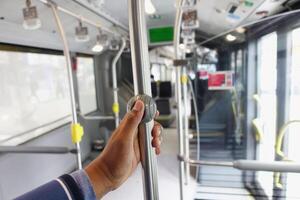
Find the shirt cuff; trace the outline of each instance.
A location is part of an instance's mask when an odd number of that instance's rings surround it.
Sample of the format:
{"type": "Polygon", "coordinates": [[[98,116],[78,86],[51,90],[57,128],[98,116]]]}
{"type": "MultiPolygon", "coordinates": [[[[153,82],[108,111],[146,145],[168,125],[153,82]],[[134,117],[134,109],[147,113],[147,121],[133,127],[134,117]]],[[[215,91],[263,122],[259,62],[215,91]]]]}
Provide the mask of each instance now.
{"type": "Polygon", "coordinates": [[[71,175],[75,180],[79,187],[84,197],[84,200],[96,200],[96,195],[93,188],[91,183],[89,179],[89,178],[84,170],[79,170],[72,173],[71,174],[71,175]]]}

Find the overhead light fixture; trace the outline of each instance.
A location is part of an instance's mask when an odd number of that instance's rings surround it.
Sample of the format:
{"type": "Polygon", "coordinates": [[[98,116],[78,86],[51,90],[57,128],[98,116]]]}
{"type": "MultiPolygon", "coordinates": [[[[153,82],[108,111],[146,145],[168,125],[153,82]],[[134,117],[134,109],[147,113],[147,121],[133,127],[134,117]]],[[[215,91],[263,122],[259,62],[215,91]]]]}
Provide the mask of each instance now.
{"type": "Polygon", "coordinates": [[[38,14],[36,6],[31,6],[31,0],[26,0],[26,8],[23,9],[23,15],[24,19],[23,24],[24,29],[29,30],[35,30],[40,28],[41,26],[41,21],[38,17],[38,14]]]}
{"type": "Polygon", "coordinates": [[[185,48],[185,53],[189,54],[192,53],[193,49],[193,46],[187,46],[186,50],[185,48]]]}
{"type": "Polygon", "coordinates": [[[246,31],[247,30],[243,27],[239,27],[236,29],[236,33],[237,32],[241,34],[245,33],[246,31]]]}
{"type": "Polygon", "coordinates": [[[156,12],[156,8],[154,6],[152,2],[152,0],[145,0],[145,10],[146,14],[151,15],[152,15],[156,12]]]}
{"type": "Polygon", "coordinates": [[[184,45],[186,44],[183,43],[179,44],[179,48],[182,50],[184,50],[186,46],[184,45]]]}
{"type": "Polygon", "coordinates": [[[103,51],[105,47],[107,47],[109,42],[108,37],[106,34],[101,34],[101,30],[100,33],[97,37],[97,41],[95,45],[93,46],[92,51],[96,53],[99,53],[103,51]]]}
{"type": "Polygon", "coordinates": [[[97,39],[97,41],[95,45],[93,46],[92,51],[96,53],[99,53],[103,51],[104,50],[104,46],[103,46],[100,41],[100,37],[98,34],[97,39]]]}
{"type": "Polygon", "coordinates": [[[85,42],[89,41],[90,37],[89,39],[88,28],[83,26],[81,21],[79,21],[79,25],[75,28],[75,40],[78,42],[85,42]]]}
{"type": "Polygon", "coordinates": [[[236,40],[237,39],[236,36],[232,35],[233,34],[229,34],[226,36],[226,40],[230,42],[232,42],[236,40]]]}

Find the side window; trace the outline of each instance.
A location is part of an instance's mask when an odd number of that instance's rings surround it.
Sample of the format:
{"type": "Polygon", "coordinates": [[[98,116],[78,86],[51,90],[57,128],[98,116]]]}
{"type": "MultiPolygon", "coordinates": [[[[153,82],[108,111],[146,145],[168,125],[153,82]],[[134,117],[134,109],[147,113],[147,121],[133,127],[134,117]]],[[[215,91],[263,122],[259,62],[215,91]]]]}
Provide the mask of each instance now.
{"type": "Polygon", "coordinates": [[[241,49],[237,51],[236,58],[236,80],[240,82],[241,83],[243,83],[243,75],[242,77],[243,73],[243,52],[241,49]]]}
{"type": "MultiPolygon", "coordinates": [[[[290,74],[290,89],[289,120],[300,120],[300,108],[299,104],[300,100],[300,46],[300,27],[292,32],[292,62],[290,74]]],[[[300,124],[292,124],[288,130],[288,134],[286,138],[288,138],[288,158],[296,162],[300,163],[300,148],[299,144],[300,138],[300,124]]],[[[300,192],[297,186],[299,182],[300,178],[300,174],[288,174],[287,181],[287,196],[289,197],[300,196],[300,192]]]]}
{"type": "Polygon", "coordinates": [[[97,110],[96,92],[95,83],[94,65],[94,61],[93,58],[87,57],[78,57],[77,60],[78,65],[77,72],[78,87],[79,97],[80,111],[81,109],[82,114],[87,114],[97,110]]]}
{"type": "Polygon", "coordinates": [[[4,51],[0,51],[0,92],[1,96],[0,101],[0,144],[17,145],[59,126],[67,122],[71,113],[70,104],[70,96],[68,87],[67,70],[65,66],[65,60],[63,56],[43,54],[27,53],[4,51]],[[38,129],[43,131],[39,133],[38,129]]]}
{"type": "MultiPolygon", "coordinates": [[[[258,145],[257,156],[259,160],[268,161],[273,161],[275,157],[275,153],[274,149],[276,138],[276,106],[277,70],[277,33],[271,33],[261,38],[258,42],[258,70],[258,74],[257,78],[258,82],[257,86],[257,90],[260,100],[258,104],[257,116],[262,124],[263,134],[262,142],[258,145]]],[[[258,172],[257,175],[258,180],[268,196],[272,196],[273,190],[273,173],[267,172],[258,172]]]]}
{"type": "Polygon", "coordinates": [[[231,70],[235,72],[236,68],[236,53],[234,51],[231,53],[230,60],[230,66],[231,70]]]}

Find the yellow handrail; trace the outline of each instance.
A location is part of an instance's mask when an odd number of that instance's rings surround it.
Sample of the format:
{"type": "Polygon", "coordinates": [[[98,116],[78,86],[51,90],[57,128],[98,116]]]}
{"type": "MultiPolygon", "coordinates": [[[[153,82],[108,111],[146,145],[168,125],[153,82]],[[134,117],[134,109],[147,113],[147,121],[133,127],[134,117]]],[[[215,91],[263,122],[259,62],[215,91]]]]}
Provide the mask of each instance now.
{"type": "Polygon", "coordinates": [[[253,98],[257,103],[260,107],[262,103],[261,104],[261,99],[259,95],[260,94],[255,94],[254,93],[253,98]]]}
{"type": "Polygon", "coordinates": [[[288,128],[292,125],[298,123],[300,124],[300,120],[293,120],[291,121],[290,121],[283,125],[283,126],[280,130],[276,143],[276,154],[280,156],[282,159],[287,160],[288,160],[285,156],[284,152],[281,150],[282,146],[283,139],[288,128]]]}
{"type": "MultiPolygon", "coordinates": [[[[262,124],[259,118],[256,118],[252,120],[252,124],[255,129],[255,138],[257,143],[260,143],[262,141],[263,137],[263,131],[262,124]]],[[[260,105],[261,107],[261,100],[259,94],[255,94],[254,93],[253,98],[259,107],[260,105]]]]}
{"type": "MultiPolygon", "coordinates": [[[[277,138],[275,149],[276,149],[276,154],[282,158],[282,161],[291,161],[286,157],[284,153],[281,149],[282,149],[282,145],[283,139],[287,130],[290,126],[295,124],[298,123],[300,124],[300,120],[292,120],[283,125],[279,132],[279,134],[277,138]]],[[[282,183],[281,182],[281,173],[278,173],[278,172],[274,174],[275,182],[276,187],[282,189],[283,187],[282,183]]]]}
{"type": "Polygon", "coordinates": [[[238,119],[237,112],[235,105],[235,101],[233,99],[232,102],[232,110],[234,115],[235,121],[236,123],[238,119]]]}
{"type": "Polygon", "coordinates": [[[283,189],[283,184],[281,182],[281,173],[277,172],[274,173],[275,186],[276,188],[283,189]]]}
{"type": "Polygon", "coordinates": [[[238,115],[236,107],[236,101],[238,97],[237,98],[237,94],[236,90],[232,90],[231,92],[232,96],[231,104],[234,117],[235,121],[235,123],[237,123],[238,117],[238,115]]]}
{"type": "Polygon", "coordinates": [[[260,120],[261,119],[255,118],[256,119],[252,120],[252,123],[255,129],[255,134],[256,132],[255,136],[256,142],[259,143],[262,141],[264,133],[263,135],[263,131],[262,124],[260,120]]]}

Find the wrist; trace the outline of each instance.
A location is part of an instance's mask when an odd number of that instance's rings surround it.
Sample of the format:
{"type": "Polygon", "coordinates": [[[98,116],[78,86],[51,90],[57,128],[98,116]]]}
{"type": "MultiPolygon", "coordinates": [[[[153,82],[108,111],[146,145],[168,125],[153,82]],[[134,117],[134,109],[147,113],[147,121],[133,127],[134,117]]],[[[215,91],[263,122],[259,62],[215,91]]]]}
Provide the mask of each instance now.
{"type": "Polygon", "coordinates": [[[85,171],[87,174],[90,180],[97,197],[98,198],[102,198],[104,195],[113,190],[113,188],[111,182],[107,176],[103,165],[93,162],[92,163],[88,165],[85,169],[85,171]]]}

